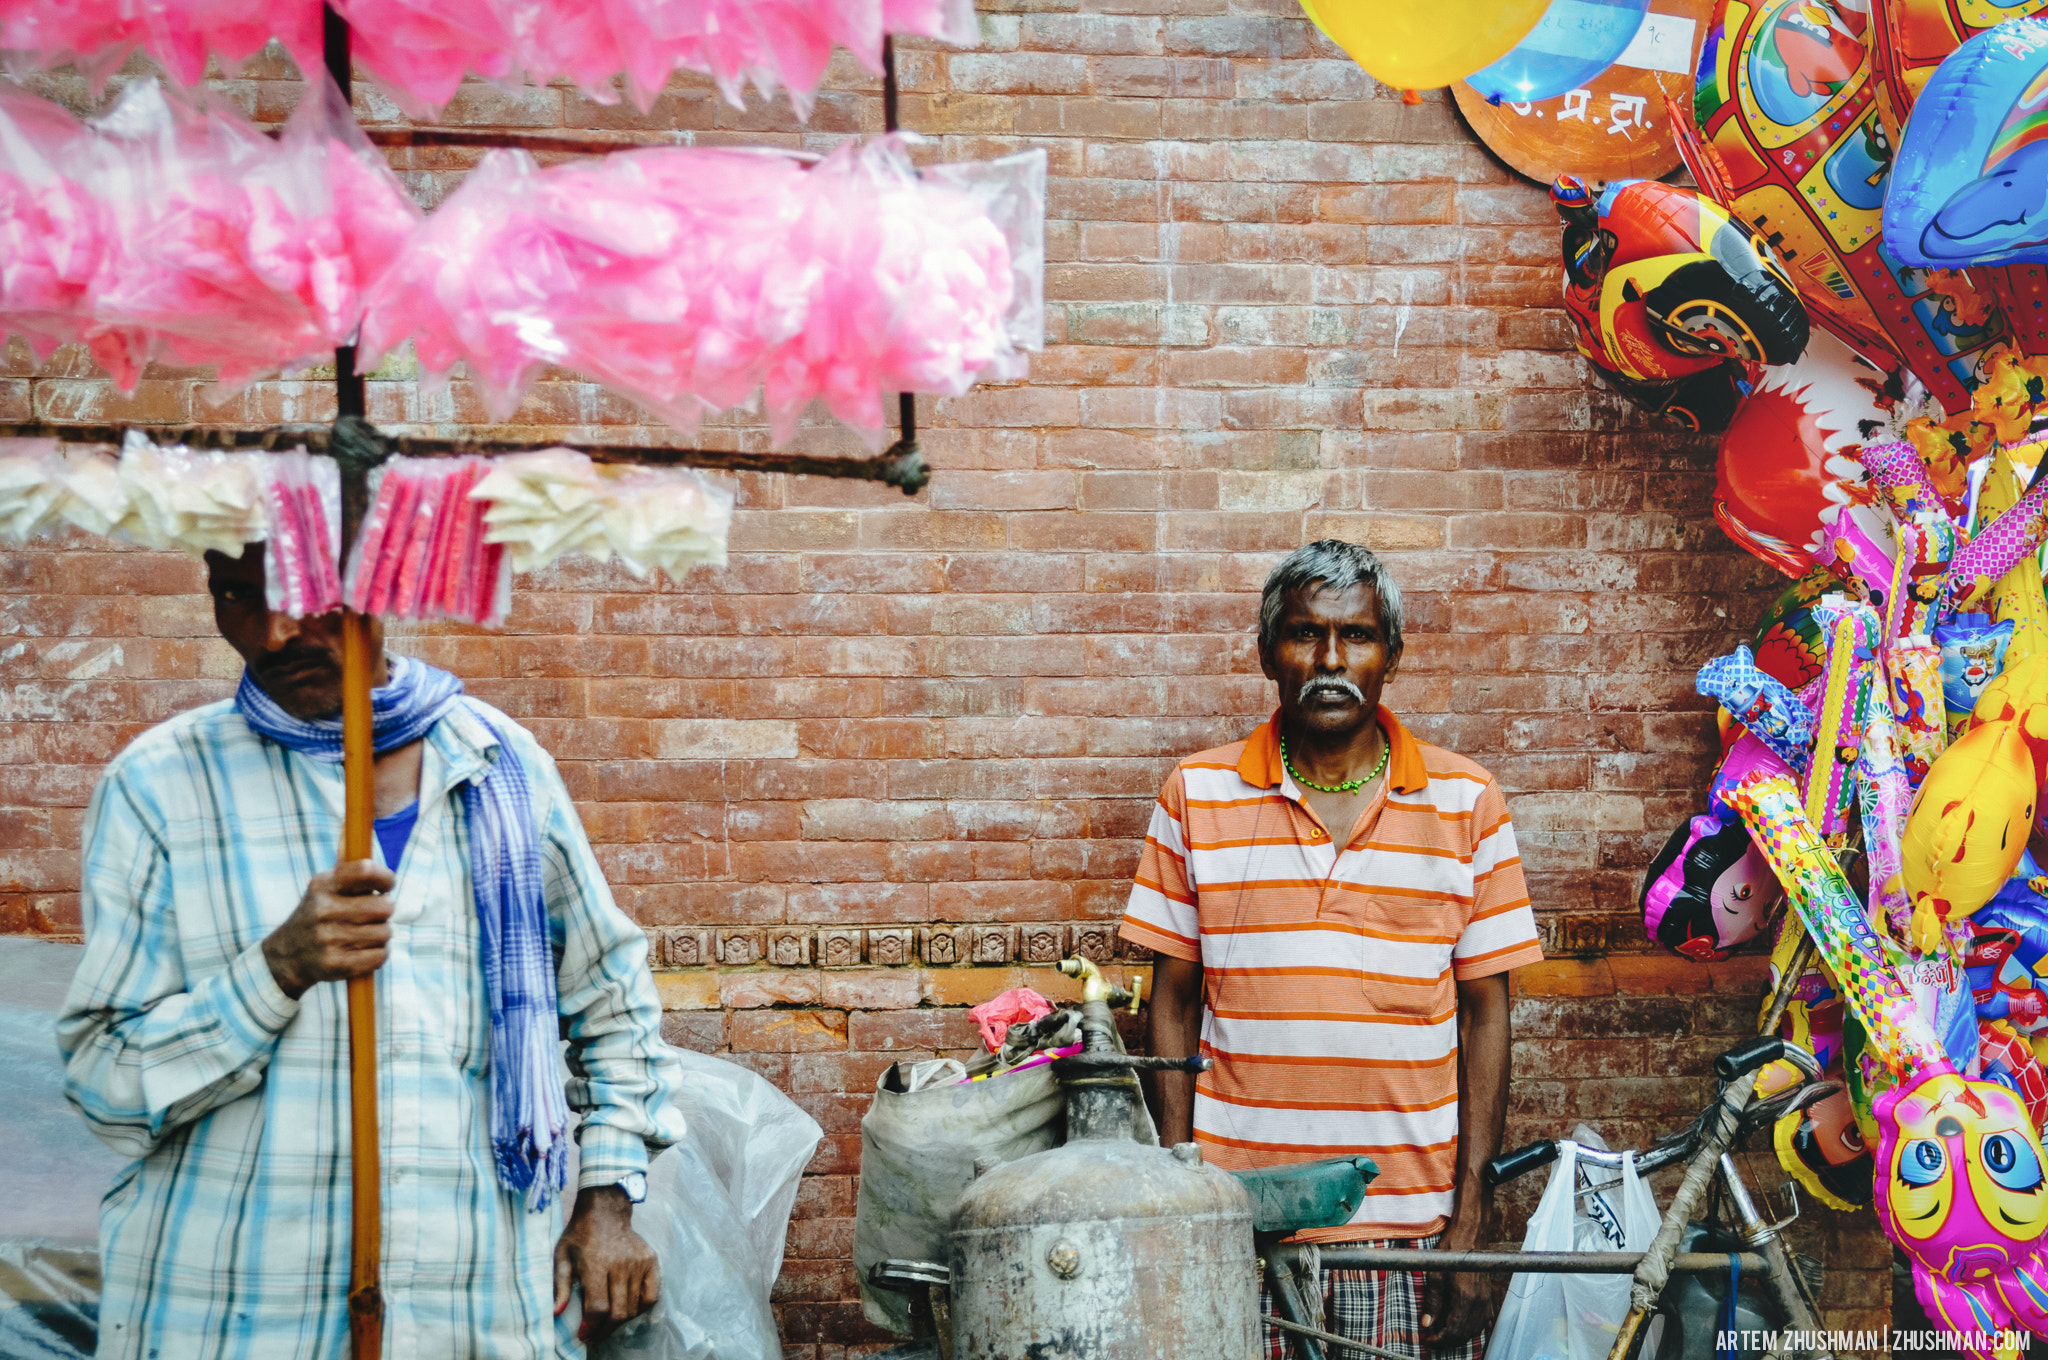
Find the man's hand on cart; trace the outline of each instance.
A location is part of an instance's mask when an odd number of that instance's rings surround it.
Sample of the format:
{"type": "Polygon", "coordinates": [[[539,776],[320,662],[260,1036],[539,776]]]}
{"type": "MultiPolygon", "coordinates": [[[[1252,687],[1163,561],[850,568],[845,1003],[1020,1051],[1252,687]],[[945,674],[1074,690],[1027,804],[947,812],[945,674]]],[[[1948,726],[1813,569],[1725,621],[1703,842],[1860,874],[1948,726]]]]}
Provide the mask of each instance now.
{"type": "MultiPolygon", "coordinates": [[[[1431,1273],[1426,1276],[1422,1301],[1421,1332],[1428,1349],[1443,1348],[1472,1338],[1488,1323],[1491,1311],[1491,1292],[1484,1276],[1477,1273],[1431,1273]]],[[[1476,1210],[1470,1214],[1454,1215],[1436,1244],[1439,1250],[1459,1252],[1476,1250],[1482,1241],[1484,1210],[1476,1210]]]]}

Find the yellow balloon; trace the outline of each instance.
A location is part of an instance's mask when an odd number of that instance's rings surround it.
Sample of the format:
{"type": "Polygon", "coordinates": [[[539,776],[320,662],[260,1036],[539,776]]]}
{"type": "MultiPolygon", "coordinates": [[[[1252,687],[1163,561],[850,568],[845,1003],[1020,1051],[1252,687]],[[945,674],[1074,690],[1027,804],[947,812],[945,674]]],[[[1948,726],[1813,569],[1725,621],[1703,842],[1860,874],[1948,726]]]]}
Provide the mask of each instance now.
{"type": "MultiPolygon", "coordinates": [[[[2013,719],[2035,705],[2048,704],[2048,653],[2035,653],[2007,662],[2001,672],[1983,690],[1968,719],[1970,729],[2013,719]]],[[[2033,575],[2039,579],[2038,566],[2033,575]]]]}
{"type": "Polygon", "coordinates": [[[1497,60],[1527,36],[1550,6],[1550,0],[1302,0],[1304,11],[1327,36],[1381,83],[1402,90],[1440,87],[1459,81],[1497,60]]]}
{"type": "Polygon", "coordinates": [[[1914,907],[1910,933],[1913,949],[1931,953],[1942,941],[1944,923],[1968,917],[1992,898],[2013,873],[2031,834],[2042,771],[2048,763],[2048,707],[2031,707],[2015,718],[1977,725],[1939,757],[1929,771],[1913,803],[1901,841],[1904,888],[1914,907]]]}

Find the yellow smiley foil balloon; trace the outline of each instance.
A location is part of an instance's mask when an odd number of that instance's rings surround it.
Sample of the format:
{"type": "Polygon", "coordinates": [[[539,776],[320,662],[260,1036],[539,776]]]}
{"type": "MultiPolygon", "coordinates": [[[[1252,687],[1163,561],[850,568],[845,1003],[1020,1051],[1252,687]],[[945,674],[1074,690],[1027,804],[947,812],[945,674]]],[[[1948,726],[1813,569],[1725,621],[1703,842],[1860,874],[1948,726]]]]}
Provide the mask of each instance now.
{"type": "Polygon", "coordinates": [[[1946,923],[1968,917],[1992,898],[2014,872],[2031,833],[2043,770],[2048,767],[2048,708],[2031,707],[2017,718],[1988,723],[1970,730],[1934,763],[1914,800],[1901,841],[1904,889],[1912,905],[1911,944],[1918,953],[1930,953],[1941,945],[1946,923]]]}
{"type": "Polygon", "coordinates": [[[2017,1325],[2039,1334],[2048,1326],[2048,1276],[2040,1256],[2042,1233],[2048,1226],[2048,1188],[2042,1145],[2020,1098],[1996,1083],[1966,1080],[1944,1062],[1925,1065],[1907,1085],[1878,1095],[1877,1206],[1885,1232],[1913,1260],[1916,1294],[1938,1327],[1965,1332],[1993,1332],[2017,1325]]]}
{"type": "Polygon", "coordinates": [[[1445,86],[1465,78],[1505,55],[1530,32],[1549,7],[1550,0],[1309,0],[1302,7],[1318,28],[1377,80],[1395,89],[1416,90],[1445,86]]]}

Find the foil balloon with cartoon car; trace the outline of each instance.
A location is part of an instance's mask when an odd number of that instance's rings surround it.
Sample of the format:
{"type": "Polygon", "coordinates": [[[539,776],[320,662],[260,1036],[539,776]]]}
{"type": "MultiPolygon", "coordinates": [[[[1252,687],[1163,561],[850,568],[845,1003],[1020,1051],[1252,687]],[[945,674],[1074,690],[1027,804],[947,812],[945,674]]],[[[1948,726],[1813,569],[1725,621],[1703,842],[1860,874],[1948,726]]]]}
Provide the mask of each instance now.
{"type": "Polygon", "coordinates": [[[1701,48],[1692,110],[1675,109],[1679,148],[1704,192],[1763,234],[1792,277],[1814,321],[1875,362],[1902,361],[1946,411],[1961,411],[1992,360],[2012,340],[2006,312],[1989,286],[1957,268],[1912,266],[1888,247],[1882,223],[1894,146],[1879,113],[1870,57],[1872,14],[1850,0],[1765,0],[1758,5],[1722,4],[1701,48]]]}
{"type": "Polygon", "coordinates": [[[1577,347],[1612,383],[1640,404],[1689,429],[1716,430],[1725,427],[1760,365],[1789,363],[1805,350],[1809,327],[1796,290],[1772,252],[1751,229],[1696,192],[1651,181],[1614,181],[1597,193],[1576,177],[1562,176],[1553,185],[1553,200],[1564,223],[1565,306],[1577,329],[1577,347]]]}

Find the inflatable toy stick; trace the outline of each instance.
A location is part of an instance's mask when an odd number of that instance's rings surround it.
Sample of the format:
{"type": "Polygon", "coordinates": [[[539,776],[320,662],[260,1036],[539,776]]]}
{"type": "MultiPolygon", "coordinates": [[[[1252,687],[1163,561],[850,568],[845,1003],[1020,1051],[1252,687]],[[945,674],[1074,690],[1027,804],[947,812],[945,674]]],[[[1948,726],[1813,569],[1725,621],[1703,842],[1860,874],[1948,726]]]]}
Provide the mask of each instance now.
{"type": "Polygon", "coordinates": [[[1732,798],[1821,956],[1836,976],[1849,1009],[1861,1023],[1887,1067],[1900,1075],[1929,1063],[1947,1063],[1940,1042],[1872,930],[1863,905],[1803,808],[1794,784],[1782,776],[1751,775],[1739,784],[1732,798]]]}
{"type": "Polygon", "coordinates": [[[1903,886],[1902,840],[1912,801],[1912,788],[1888,704],[1875,702],[1869,705],[1866,725],[1857,756],[1857,783],[1869,872],[1869,907],[1872,920],[1884,923],[1896,934],[1904,934],[1910,921],[1911,905],[1903,886]]]}
{"type": "MultiPolygon", "coordinates": [[[[2023,549],[1990,591],[1990,613],[1995,622],[2012,624],[2013,632],[2005,650],[2005,665],[2011,665],[2032,654],[2048,654],[2048,603],[2043,600],[2041,569],[2036,554],[2023,549]]],[[[1982,534],[1992,534],[2007,520],[2007,513],[2041,489],[2039,472],[2022,484],[2019,454],[2048,464],[2048,442],[2024,445],[2000,444],[1994,453],[1976,499],[1978,523],[1990,522],[1982,534]]],[[[1981,590],[1971,590],[1949,609],[1953,612],[1965,601],[1981,598],[1981,590]]],[[[2013,529],[2019,529],[2022,521],[2014,520],[2013,529]]]]}
{"type": "MultiPolygon", "coordinates": [[[[2025,558],[2037,551],[2048,528],[2044,513],[2048,508],[2048,458],[2044,458],[2024,493],[1953,555],[1942,582],[1942,607],[1947,613],[1971,610],[2025,558]]],[[[1989,481],[1979,507],[1993,491],[1989,481]]],[[[2038,562],[2033,569],[2034,582],[2039,583],[2038,562]]],[[[1995,464],[1991,476],[1997,480],[2000,470],[1995,464]]],[[[2012,460],[2000,451],[2008,469],[2012,460]]]]}
{"type": "Polygon", "coordinates": [[[1875,612],[1840,595],[1824,597],[1817,610],[1827,639],[1828,655],[1821,709],[1814,731],[1812,764],[1807,772],[1806,807],[1809,816],[1825,835],[1842,831],[1855,790],[1855,764],[1875,678],[1875,661],[1880,625],[1875,612]]]}
{"type": "Polygon", "coordinates": [[[1916,791],[1947,744],[1945,710],[1940,648],[1927,636],[1915,634],[1895,639],[1887,649],[1886,677],[1889,685],[1891,711],[1899,733],[1900,753],[1912,788],[1916,791]]]}

